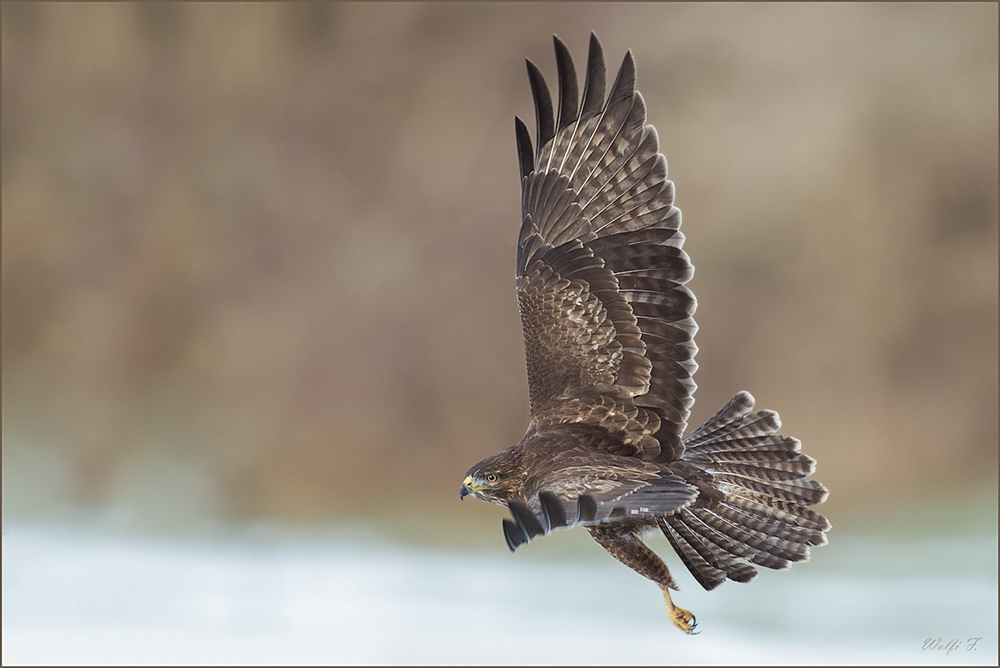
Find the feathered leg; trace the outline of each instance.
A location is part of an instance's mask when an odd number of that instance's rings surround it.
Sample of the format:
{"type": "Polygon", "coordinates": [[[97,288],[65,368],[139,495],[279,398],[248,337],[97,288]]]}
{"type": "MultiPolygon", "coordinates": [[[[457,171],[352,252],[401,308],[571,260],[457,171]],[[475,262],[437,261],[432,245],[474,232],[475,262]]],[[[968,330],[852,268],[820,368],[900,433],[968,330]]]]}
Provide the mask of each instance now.
{"type": "Polygon", "coordinates": [[[665,563],[650,549],[644,544],[635,532],[614,527],[595,526],[587,528],[593,538],[612,556],[636,572],[655,582],[661,587],[666,605],[668,617],[676,627],[688,634],[694,633],[697,625],[696,619],[692,613],[674,605],[669,594],[670,589],[678,589],[665,563]]]}

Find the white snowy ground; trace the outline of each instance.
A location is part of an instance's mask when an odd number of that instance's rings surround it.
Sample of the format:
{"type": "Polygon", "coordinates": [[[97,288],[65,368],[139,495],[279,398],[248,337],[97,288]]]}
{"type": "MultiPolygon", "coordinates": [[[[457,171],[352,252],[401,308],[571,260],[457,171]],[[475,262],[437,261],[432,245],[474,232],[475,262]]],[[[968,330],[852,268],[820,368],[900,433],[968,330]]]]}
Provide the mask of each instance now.
{"type": "Polygon", "coordinates": [[[997,538],[989,535],[912,540],[836,535],[830,545],[814,552],[813,562],[781,573],[764,572],[750,586],[728,583],[710,594],[702,591],[675,561],[671,562],[683,590],[674,599],[697,614],[702,634],[688,638],[669,625],[657,587],[597,551],[574,559],[524,548],[511,556],[498,538],[496,549],[462,552],[405,545],[365,530],[348,529],[323,537],[304,538],[250,532],[221,539],[168,539],[76,527],[6,526],[3,538],[3,664],[450,664],[473,665],[510,664],[997,664],[997,538]]]}

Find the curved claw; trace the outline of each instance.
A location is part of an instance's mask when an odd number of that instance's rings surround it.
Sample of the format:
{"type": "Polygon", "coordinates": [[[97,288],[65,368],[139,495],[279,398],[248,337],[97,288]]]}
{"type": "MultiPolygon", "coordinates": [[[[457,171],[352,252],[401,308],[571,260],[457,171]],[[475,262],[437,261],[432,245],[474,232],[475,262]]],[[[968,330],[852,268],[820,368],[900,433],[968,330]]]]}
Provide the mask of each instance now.
{"type": "Polygon", "coordinates": [[[667,608],[667,613],[670,620],[678,629],[689,635],[697,634],[696,628],[697,624],[696,616],[689,611],[675,606],[672,601],[669,592],[668,586],[663,586],[662,591],[667,608]]]}
{"type": "Polygon", "coordinates": [[[689,635],[695,635],[701,632],[696,631],[697,625],[696,617],[689,611],[677,607],[673,607],[669,612],[669,616],[673,624],[682,631],[689,635]]]}

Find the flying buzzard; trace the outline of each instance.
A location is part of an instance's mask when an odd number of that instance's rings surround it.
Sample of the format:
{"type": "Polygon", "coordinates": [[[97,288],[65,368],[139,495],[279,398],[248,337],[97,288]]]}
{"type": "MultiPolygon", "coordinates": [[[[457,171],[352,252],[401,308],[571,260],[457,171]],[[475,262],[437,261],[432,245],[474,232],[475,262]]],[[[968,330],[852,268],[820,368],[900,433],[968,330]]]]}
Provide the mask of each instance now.
{"type": "Polygon", "coordinates": [[[514,519],[502,522],[510,550],[553,530],[582,525],[614,557],[661,587],[671,621],[688,634],[697,627],[693,614],[673,605],[668,590],[678,589],[664,562],[640,540],[647,530],[661,530],[696,580],[709,591],[728,579],[746,583],[756,576],[754,565],[780,570],[809,557],[809,547],[825,544],[829,521],[807,507],[824,501],[829,491],[810,476],[816,461],[801,453],[798,439],[776,434],[781,422],[775,411],[754,411],[754,397],[743,390],[704,424],[683,438],[695,388],[695,296],[685,285],[694,273],[688,255],[682,250],[681,215],[654,128],[646,123],[645,103],[635,88],[635,65],[629,51],[607,96],[603,49],[592,33],[582,100],[572,58],[561,40],[554,38],[560,92],[556,110],[541,72],[529,59],[526,63],[536,111],[536,154],[524,122],[514,119],[522,186],[522,219],[516,252],[516,284],[526,350],[531,418],[521,442],[471,467],[459,493],[509,507],[514,519]]]}

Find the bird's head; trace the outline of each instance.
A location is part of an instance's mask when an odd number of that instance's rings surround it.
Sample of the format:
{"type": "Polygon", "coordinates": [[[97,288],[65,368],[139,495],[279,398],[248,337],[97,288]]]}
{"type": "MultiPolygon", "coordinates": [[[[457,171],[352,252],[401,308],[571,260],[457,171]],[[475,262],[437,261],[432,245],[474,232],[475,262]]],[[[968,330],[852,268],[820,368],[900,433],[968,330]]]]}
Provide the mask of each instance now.
{"type": "Polygon", "coordinates": [[[524,479],[524,474],[518,467],[519,458],[513,449],[509,449],[481,461],[469,469],[460,489],[460,499],[470,495],[477,499],[505,506],[510,500],[518,497],[518,491],[524,479]]]}

